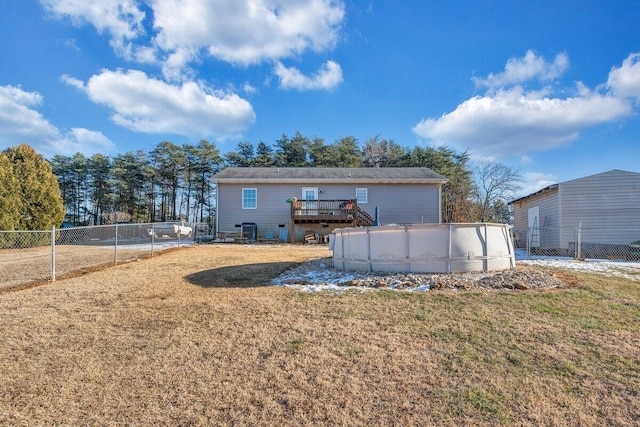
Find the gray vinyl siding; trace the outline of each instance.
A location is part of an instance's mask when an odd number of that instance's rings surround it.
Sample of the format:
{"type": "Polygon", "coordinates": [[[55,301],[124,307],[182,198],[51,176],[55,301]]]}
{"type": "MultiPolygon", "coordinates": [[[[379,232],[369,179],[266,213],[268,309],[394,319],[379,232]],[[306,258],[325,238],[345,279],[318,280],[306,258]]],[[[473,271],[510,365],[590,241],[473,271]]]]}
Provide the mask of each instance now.
{"type": "Polygon", "coordinates": [[[577,227],[581,220],[583,228],[610,228],[629,229],[640,228],[640,174],[621,171],[612,171],[562,183],[562,200],[563,226],[577,227]]]}
{"type": "Polygon", "coordinates": [[[259,233],[270,230],[275,226],[290,222],[290,205],[285,200],[292,197],[301,198],[303,187],[317,187],[319,191],[319,199],[325,200],[338,199],[355,199],[356,188],[368,188],[368,203],[358,206],[373,216],[378,205],[381,221],[386,224],[435,223],[440,223],[439,210],[439,186],[432,184],[397,184],[371,185],[359,183],[346,185],[332,184],[306,184],[302,185],[286,184],[234,184],[220,183],[218,187],[218,230],[232,229],[236,224],[247,223],[257,223],[259,233]],[[257,209],[242,209],[242,188],[257,188],[257,209]]]}
{"type": "Polygon", "coordinates": [[[560,225],[560,198],[558,189],[553,189],[530,197],[514,203],[514,224],[515,238],[518,245],[524,245],[527,239],[528,221],[528,209],[538,206],[539,210],[539,239],[541,247],[548,249],[553,248],[561,248],[566,246],[562,239],[562,234],[559,229],[560,225]]]}
{"type": "Polygon", "coordinates": [[[218,218],[219,230],[225,227],[229,229],[230,225],[245,223],[257,223],[260,231],[261,225],[284,224],[290,220],[290,204],[286,203],[286,198],[295,197],[300,198],[301,187],[293,185],[262,185],[254,183],[250,184],[219,184],[218,189],[218,218]],[[257,188],[257,209],[242,209],[242,188],[257,188]]]}
{"type": "Polygon", "coordinates": [[[623,231],[640,229],[640,174],[615,170],[600,174],[562,183],[562,203],[563,225],[567,227],[576,227],[580,225],[582,229],[581,233],[583,243],[628,244],[630,234],[623,231]]]}
{"type": "MultiPolygon", "coordinates": [[[[424,223],[439,223],[439,191],[437,185],[401,184],[369,185],[371,184],[327,185],[321,185],[317,187],[323,192],[319,195],[319,199],[356,199],[356,188],[367,188],[367,203],[357,205],[374,217],[376,205],[379,209],[380,220],[385,224],[395,223],[400,224],[407,224],[420,223],[424,218],[424,223]]],[[[301,187],[299,187],[297,197],[300,198],[301,187]]]]}
{"type": "Polygon", "coordinates": [[[515,231],[527,228],[527,214],[530,207],[539,206],[540,212],[541,227],[563,227],[557,239],[546,239],[548,244],[557,244],[558,248],[568,248],[575,244],[578,225],[582,227],[581,238],[584,243],[628,244],[628,234],[620,231],[640,229],[640,173],[613,170],[607,172],[557,184],[559,189],[532,195],[513,202],[515,231]]]}
{"type": "MultiPolygon", "coordinates": [[[[393,223],[400,224],[440,223],[440,205],[439,188],[435,185],[377,185],[368,187],[368,203],[364,205],[358,205],[373,215],[375,211],[375,207],[378,206],[380,220],[384,225],[393,223]]],[[[353,192],[355,198],[355,186],[353,192]]]]}
{"type": "Polygon", "coordinates": [[[558,190],[551,190],[551,191],[536,195],[514,203],[514,229],[523,229],[528,227],[528,210],[538,205],[540,216],[540,222],[539,227],[557,227],[561,226],[560,215],[560,199],[558,190]]]}

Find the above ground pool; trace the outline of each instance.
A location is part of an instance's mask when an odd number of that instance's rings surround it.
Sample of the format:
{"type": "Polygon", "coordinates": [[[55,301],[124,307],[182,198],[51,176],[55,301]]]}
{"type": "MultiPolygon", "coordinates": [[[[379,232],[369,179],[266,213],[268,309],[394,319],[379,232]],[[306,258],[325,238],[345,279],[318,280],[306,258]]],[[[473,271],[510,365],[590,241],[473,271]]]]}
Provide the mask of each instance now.
{"type": "Polygon", "coordinates": [[[453,273],[472,272],[485,272],[515,268],[515,258],[510,226],[505,224],[473,223],[450,223],[448,224],[425,224],[335,229],[330,238],[330,248],[333,252],[333,263],[335,268],[347,270],[378,272],[453,273]]]}

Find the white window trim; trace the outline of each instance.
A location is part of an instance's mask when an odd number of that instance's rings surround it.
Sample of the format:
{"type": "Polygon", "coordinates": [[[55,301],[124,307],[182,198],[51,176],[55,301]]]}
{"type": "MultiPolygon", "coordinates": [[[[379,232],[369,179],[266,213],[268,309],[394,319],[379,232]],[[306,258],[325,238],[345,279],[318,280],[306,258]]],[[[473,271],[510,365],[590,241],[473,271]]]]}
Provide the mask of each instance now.
{"type": "Polygon", "coordinates": [[[355,196],[358,203],[359,204],[367,204],[368,202],[368,189],[366,188],[356,188],[355,192],[355,196]],[[359,201],[358,198],[358,191],[364,191],[365,195],[365,201],[363,202],[359,201]]]}
{"type": "Polygon", "coordinates": [[[242,209],[257,209],[258,207],[258,199],[257,188],[243,188],[242,191],[241,195],[241,199],[242,209]],[[255,201],[255,207],[249,207],[245,206],[245,199],[244,195],[246,190],[251,190],[255,191],[255,196],[256,194],[255,201]]]}
{"type": "Polygon", "coordinates": [[[302,189],[301,196],[303,200],[306,200],[306,196],[305,194],[307,190],[310,190],[315,192],[315,197],[317,197],[313,200],[318,200],[319,196],[319,194],[318,187],[302,187],[302,189]]]}

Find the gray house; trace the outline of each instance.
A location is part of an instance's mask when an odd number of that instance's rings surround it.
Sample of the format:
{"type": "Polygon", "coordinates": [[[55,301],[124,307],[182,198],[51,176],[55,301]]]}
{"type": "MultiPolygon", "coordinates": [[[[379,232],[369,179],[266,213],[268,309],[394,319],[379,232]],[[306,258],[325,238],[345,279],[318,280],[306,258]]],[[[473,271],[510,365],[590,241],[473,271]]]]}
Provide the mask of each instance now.
{"type": "MultiPolygon", "coordinates": [[[[604,252],[607,248],[622,252],[631,243],[640,238],[633,230],[640,230],[640,173],[616,170],[606,172],[548,186],[534,193],[510,202],[514,217],[514,229],[516,233],[516,245],[522,246],[526,244],[531,248],[571,255],[575,254],[576,246],[579,242],[583,251],[604,252]]],[[[598,254],[582,254],[588,256],[598,254]]]]}
{"type": "Polygon", "coordinates": [[[275,236],[288,241],[303,241],[307,232],[312,231],[321,238],[327,236],[335,228],[355,226],[369,226],[382,222],[386,224],[437,223],[441,221],[440,187],[448,180],[442,176],[427,168],[226,168],[212,178],[217,187],[217,210],[216,227],[218,232],[247,230],[250,239],[266,235],[275,236]]]}

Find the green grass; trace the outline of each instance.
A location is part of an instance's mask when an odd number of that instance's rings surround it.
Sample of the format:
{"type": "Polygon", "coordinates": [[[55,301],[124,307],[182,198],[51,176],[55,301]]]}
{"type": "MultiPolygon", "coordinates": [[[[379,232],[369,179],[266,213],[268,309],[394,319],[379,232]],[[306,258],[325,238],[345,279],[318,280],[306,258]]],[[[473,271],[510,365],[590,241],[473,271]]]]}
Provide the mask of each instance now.
{"type": "Polygon", "coordinates": [[[340,321],[373,322],[378,333],[406,336],[400,340],[418,346],[423,345],[428,358],[438,366],[436,377],[446,385],[437,389],[450,415],[459,422],[469,417],[482,423],[507,425],[521,421],[525,411],[533,411],[531,420],[546,419],[545,423],[597,425],[640,422],[640,406],[638,396],[640,379],[640,283],[617,278],[586,275],[577,275],[580,286],[545,292],[430,292],[424,293],[374,292],[358,295],[329,296],[321,294],[303,297],[313,305],[329,298],[334,302],[330,312],[340,312],[340,321]],[[569,414],[574,411],[588,413],[579,421],[572,421],[569,414]],[[561,419],[549,418],[550,413],[562,414],[561,419]]]}
{"type": "MultiPolygon", "coordinates": [[[[472,291],[303,293],[295,290],[261,286],[297,259],[270,248],[251,250],[250,265],[245,265],[247,248],[194,248],[190,251],[162,256],[175,263],[173,271],[163,270],[163,259],[153,259],[23,291],[0,294],[0,421],[0,425],[391,425],[545,425],[640,425],[640,282],[583,274],[563,274],[572,286],[549,291],[472,291]]],[[[311,248],[291,248],[294,256],[311,248]]]]}

